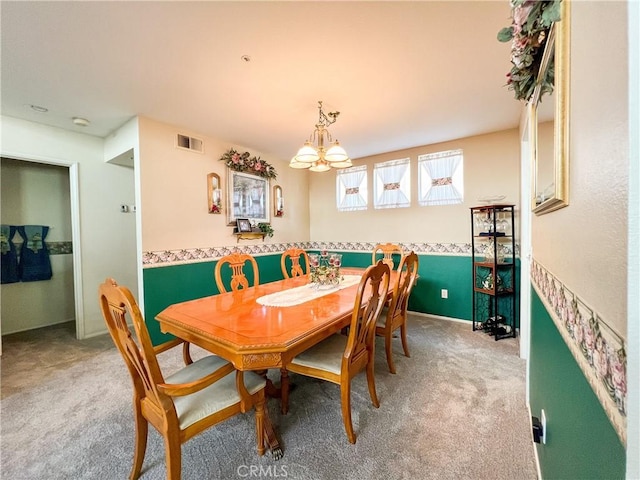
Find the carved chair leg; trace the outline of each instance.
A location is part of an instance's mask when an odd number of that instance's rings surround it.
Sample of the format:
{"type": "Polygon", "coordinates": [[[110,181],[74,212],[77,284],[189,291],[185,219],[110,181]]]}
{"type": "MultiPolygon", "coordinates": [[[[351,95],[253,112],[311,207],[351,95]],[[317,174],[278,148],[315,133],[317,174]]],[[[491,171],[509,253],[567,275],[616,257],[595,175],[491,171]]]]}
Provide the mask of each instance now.
{"type": "Polygon", "coordinates": [[[374,407],[378,408],[380,404],[377,396],[375,384],[374,365],[374,357],[375,356],[371,355],[367,364],[366,370],[368,387],[371,399],[374,407]]]}
{"type": "Polygon", "coordinates": [[[385,335],[385,349],[386,357],[389,369],[392,374],[396,373],[395,367],[392,356],[392,332],[386,330],[385,335]]]}
{"type": "Polygon", "coordinates": [[[284,416],[288,413],[289,391],[289,377],[288,372],[285,368],[281,368],[281,412],[284,416]]]}
{"type": "Polygon", "coordinates": [[[352,421],[351,417],[350,394],[351,386],[350,381],[346,383],[341,385],[341,402],[343,421],[345,429],[348,439],[350,443],[355,444],[356,442],[356,436],[353,429],[352,421]]]}
{"type": "Polygon", "coordinates": [[[142,415],[138,399],[134,399],[135,441],[133,464],[131,472],[129,476],[130,480],[137,480],[140,475],[145,455],[147,443],[148,431],[148,422],[142,415]]]}
{"type": "Polygon", "coordinates": [[[406,357],[410,357],[410,355],[408,347],[406,329],[406,323],[401,324],[401,337],[404,353],[406,357]]]}
{"type": "Polygon", "coordinates": [[[166,458],[167,480],[180,480],[181,476],[181,447],[179,435],[170,435],[165,431],[164,439],[166,454],[166,458]]]}

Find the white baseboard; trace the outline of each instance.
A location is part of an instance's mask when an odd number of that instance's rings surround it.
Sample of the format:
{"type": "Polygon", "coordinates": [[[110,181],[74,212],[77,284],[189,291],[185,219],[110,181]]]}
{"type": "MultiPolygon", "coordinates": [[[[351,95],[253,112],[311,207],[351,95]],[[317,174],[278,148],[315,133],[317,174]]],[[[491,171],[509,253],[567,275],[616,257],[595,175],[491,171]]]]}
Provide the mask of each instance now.
{"type": "Polygon", "coordinates": [[[439,320],[456,322],[463,323],[470,325],[472,320],[467,320],[451,317],[442,316],[438,315],[431,314],[411,311],[407,311],[408,314],[439,320]]]}

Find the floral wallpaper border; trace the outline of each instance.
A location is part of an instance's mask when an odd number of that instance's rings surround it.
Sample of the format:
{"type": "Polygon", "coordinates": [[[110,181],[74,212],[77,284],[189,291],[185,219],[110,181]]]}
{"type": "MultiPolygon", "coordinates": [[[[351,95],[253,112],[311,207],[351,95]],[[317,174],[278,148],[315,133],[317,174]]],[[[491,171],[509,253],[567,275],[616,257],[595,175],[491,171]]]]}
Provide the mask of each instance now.
{"type": "MultiPolygon", "coordinates": [[[[143,252],[143,267],[147,268],[214,260],[236,251],[253,255],[262,255],[278,253],[292,247],[310,250],[319,249],[359,252],[371,252],[377,243],[373,242],[296,242],[294,243],[261,243],[216,247],[199,248],[143,252]]],[[[400,243],[407,252],[412,250],[419,254],[464,255],[471,255],[471,243],[449,243],[445,244],[439,243],[432,244],[428,243],[400,243]]],[[[481,253],[481,246],[476,244],[476,252],[481,253]]],[[[518,254],[518,248],[516,244],[516,254],[518,254]]]]}
{"type": "MultiPolygon", "coordinates": [[[[44,243],[46,244],[49,254],[50,255],[58,255],[73,254],[73,243],[70,241],[46,241],[45,239],[44,243]]],[[[14,242],[17,252],[18,256],[21,250],[22,242],[14,242]]]]}
{"type": "Polygon", "coordinates": [[[45,241],[49,251],[49,255],[69,254],[73,253],[72,242],[70,241],[51,242],[45,241]]]}
{"type": "Polygon", "coordinates": [[[565,285],[557,278],[533,259],[531,273],[532,284],[542,301],[583,373],[594,391],[622,442],[626,446],[627,361],[625,340],[565,285]]]}

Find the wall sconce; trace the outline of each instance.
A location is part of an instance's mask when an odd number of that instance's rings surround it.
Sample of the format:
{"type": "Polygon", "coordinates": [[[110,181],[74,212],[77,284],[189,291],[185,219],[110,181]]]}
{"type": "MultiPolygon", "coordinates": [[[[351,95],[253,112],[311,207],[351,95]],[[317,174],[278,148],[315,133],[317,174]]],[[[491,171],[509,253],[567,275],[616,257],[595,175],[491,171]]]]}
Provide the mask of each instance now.
{"type": "Polygon", "coordinates": [[[209,173],[207,176],[208,206],[208,212],[214,214],[222,214],[222,194],[220,178],[218,174],[214,173],[209,173]]]}
{"type": "Polygon", "coordinates": [[[278,185],[274,185],[273,190],[274,214],[275,217],[284,217],[284,203],[282,187],[278,185]]]}

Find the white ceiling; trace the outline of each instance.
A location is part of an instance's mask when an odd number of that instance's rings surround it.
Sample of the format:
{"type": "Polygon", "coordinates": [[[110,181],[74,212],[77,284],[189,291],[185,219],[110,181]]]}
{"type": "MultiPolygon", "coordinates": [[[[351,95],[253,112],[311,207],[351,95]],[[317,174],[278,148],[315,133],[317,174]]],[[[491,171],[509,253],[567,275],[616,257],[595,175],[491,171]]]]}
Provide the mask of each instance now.
{"type": "Polygon", "coordinates": [[[151,2],[11,2],[1,1],[2,114],[104,137],[138,114],[288,160],[311,133],[318,117],[317,101],[323,99],[325,110],[342,112],[330,131],[353,158],[517,127],[522,105],[504,85],[509,66],[510,46],[496,41],[496,33],[511,22],[509,1],[369,1],[151,2]],[[76,115],[91,120],[89,127],[76,127],[70,119],[76,115]],[[48,113],[34,112],[28,105],[46,106],[48,113]],[[243,54],[251,57],[251,62],[242,61],[243,54]]]}

